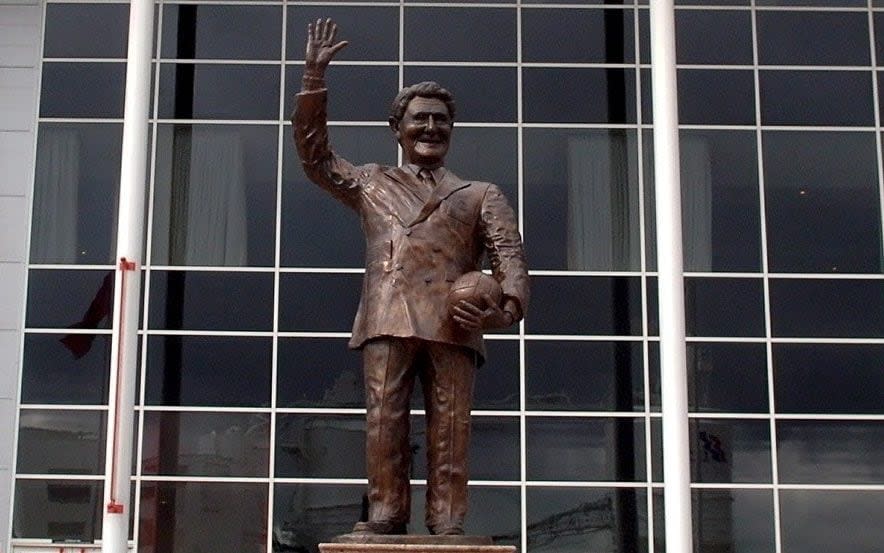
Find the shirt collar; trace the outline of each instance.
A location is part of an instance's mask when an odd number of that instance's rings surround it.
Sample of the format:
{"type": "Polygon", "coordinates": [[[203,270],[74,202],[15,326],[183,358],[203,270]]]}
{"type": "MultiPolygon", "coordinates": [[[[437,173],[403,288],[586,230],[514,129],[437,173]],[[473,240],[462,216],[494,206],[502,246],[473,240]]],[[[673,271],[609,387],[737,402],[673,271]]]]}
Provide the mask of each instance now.
{"type": "MultiPolygon", "coordinates": [[[[441,166],[434,169],[430,170],[436,183],[441,182],[444,177],[446,173],[446,169],[441,166]]],[[[407,164],[403,166],[408,169],[413,175],[418,176],[419,172],[422,168],[415,164],[407,164]]]]}

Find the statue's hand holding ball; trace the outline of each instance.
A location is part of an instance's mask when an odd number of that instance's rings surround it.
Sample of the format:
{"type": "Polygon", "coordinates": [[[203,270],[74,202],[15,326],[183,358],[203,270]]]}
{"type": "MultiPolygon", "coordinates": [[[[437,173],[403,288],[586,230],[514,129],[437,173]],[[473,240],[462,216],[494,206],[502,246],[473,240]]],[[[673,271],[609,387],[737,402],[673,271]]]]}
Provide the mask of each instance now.
{"type": "Polygon", "coordinates": [[[511,315],[501,309],[500,305],[503,298],[502,288],[495,278],[480,271],[465,273],[452,284],[447,300],[448,310],[453,319],[464,328],[470,330],[496,328],[502,328],[511,325],[513,320],[506,321],[511,315]]]}

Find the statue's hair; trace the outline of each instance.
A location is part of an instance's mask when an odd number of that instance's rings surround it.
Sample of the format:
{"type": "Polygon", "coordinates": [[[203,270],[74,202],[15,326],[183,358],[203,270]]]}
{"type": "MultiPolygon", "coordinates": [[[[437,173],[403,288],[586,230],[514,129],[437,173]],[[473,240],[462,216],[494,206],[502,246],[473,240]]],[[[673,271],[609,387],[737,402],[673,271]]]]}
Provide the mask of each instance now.
{"type": "Polygon", "coordinates": [[[441,100],[446,104],[451,120],[455,119],[455,105],[453,96],[449,91],[433,81],[425,81],[401,89],[392,102],[390,113],[390,121],[398,124],[403,118],[409,102],[416,97],[420,97],[435,98],[441,100]]]}

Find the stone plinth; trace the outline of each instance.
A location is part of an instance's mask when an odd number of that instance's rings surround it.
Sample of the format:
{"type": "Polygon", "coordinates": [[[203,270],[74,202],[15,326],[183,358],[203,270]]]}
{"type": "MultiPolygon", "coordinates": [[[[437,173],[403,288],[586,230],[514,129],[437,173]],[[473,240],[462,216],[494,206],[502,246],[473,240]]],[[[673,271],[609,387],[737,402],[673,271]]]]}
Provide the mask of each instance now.
{"type": "Polygon", "coordinates": [[[502,546],[493,545],[490,537],[480,536],[428,536],[424,535],[380,536],[372,536],[349,534],[336,537],[334,543],[325,543],[319,544],[320,553],[515,553],[515,547],[510,545],[502,546]]]}

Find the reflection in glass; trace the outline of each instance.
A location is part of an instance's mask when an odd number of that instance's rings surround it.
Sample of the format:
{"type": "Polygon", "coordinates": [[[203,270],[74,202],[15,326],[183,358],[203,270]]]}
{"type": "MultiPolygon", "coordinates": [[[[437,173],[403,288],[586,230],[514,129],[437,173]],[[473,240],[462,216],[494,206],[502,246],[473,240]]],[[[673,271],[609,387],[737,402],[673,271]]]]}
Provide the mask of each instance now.
{"type": "Polygon", "coordinates": [[[129,16],[129,10],[127,4],[81,4],[47,4],[46,9],[43,56],[47,58],[125,58],[127,54],[127,39],[129,16]]]}
{"type": "Polygon", "coordinates": [[[22,474],[100,474],[104,473],[106,425],[106,416],[104,412],[58,410],[36,410],[24,409],[20,411],[16,471],[22,474]]]}
{"type": "MultiPolygon", "coordinates": [[[[325,76],[329,92],[328,107],[328,120],[333,121],[369,121],[384,122],[382,128],[391,145],[395,147],[395,139],[386,123],[389,117],[390,105],[398,90],[398,69],[392,66],[336,65],[327,71],[325,76]],[[371,83],[371,87],[366,87],[365,83],[371,83]]],[[[298,87],[304,70],[302,65],[287,65],[285,71],[286,82],[298,87]]],[[[284,116],[294,113],[296,96],[289,93],[285,99],[284,116]]],[[[285,143],[286,149],[292,149],[288,131],[285,143]]],[[[362,130],[378,132],[382,129],[372,129],[356,128],[362,130]]],[[[331,129],[333,139],[338,127],[331,129]]],[[[338,154],[337,144],[331,143],[338,154]]],[[[380,161],[374,159],[364,161],[380,161]]]]}
{"type": "Polygon", "coordinates": [[[164,265],[236,266],[273,264],[274,225],[278,131],[276,127],[225,125],[159,125],[157,131],[157,147],[153,218],[152,263],[164,265]]]}
{"type": "Polygon", "coordinates": [[[881,254],[881,219],[877,172],[875,135],[871,133],[823,132],[767,132],[763,134],[768,241],[770,270],[785,272],[879,272],[883,269],[881,254]]]}
{"type": "Polygon", "coordinates": [[[711,336],[718,337],[741,336],[764,336],[763,284],[760,279],[712,278],[686,278],[685,283],[685,297],[686,329],[689,336],[711,336]],[[739,313],[739,317],[732,316],[735,311],[739,313]]]}
{"type": "MultiPolygon", "coordinates": [[[[109,328],[113,304],[114,272],[102,270],[50,270],[30,269],[28,276],[28,295],[25,326],[32,328],[53,328],[102,329],[109,328]]],[[[64,344],[76,355],[90,351],[91,343],[88,338],[77,338],[69,335],[64,337],[64,344]]]]}
{"type": "Polygon", "coordinates": [[[273,275],[265,273],[239,273],[187,271],[152,271],[151,276],[150,291],[149,320],[151,328],[177,330],[271,330],[273,313],[273,275]]]}
{"type": "MultiPolygon", "coordinates": [[[[341,32],[340,38],[348,40],[351,45],[342,50],[335,56],[336,60],[387,61],[397,61],[399,57],[399,9],[387,6],[382,7],[353,5],[345,6],[321,6],[288,4],[286,38],[287,60],[303,60],[306,41],[307,24],[321,18],[330,18],[337,23],[341,32]]],[[[364,87],[360,87],[360,93],[370,93],[364,87]]],[[[335,67],[331,73],[338,71],[344,67],[335,67]]]]}
{"type": "MultiPolygon", "coordinates": [[[[277,484],[274,488],[273,515],[273,553],[280,553],[297,551],[312,552],[318,543],[328,543],[333,537],[350,532],[355,522],[367,518],[367,502],[364,485],[277,484]]],[[[423,517],[414,520],[418,523],[423,517]]]]}
{"type": "Polygon", "coordinates": [[[870,64],[868,15],[864,13],[847,12],[760,11],[757,16],[758,48],[759,63],[763,65],[838,65],[845,66],[870,64]]]}
{"type": "Polygon", "coordinates": [[[41,123],[39,127],[36,160],[30,258],[31,263],[55,263],[68,264],[79,263],[102,264],[111,262],[115,245],[117,200],[121,154],[122,126],[117,124],[71,124],[41,123]]]}
{"type": "Polygon", "coordinates": [[[634,61],[634,20],[632,10],[606,9],[531,9],[522,11],[522,45],[524,62],[577,63],[627,63],[634,61]]]}
{"type": "Polygon", "coordinates": [[[519,408],[520,393],[519,388],[519,341],[507,340],[492,340],[486,339],[485,343],[488,356],[485,364],[475,374],[475,385],[473,404],[473,409],[513,410],[519,408]]]}
{"type": "Polygon", "coordinates": [[[334,338],[280,338],[278,346],[277,393],[277,406],[288,407],[364,408],[364,388],[361,367],[361,354],[348,349],[346,339],[334,338]]]}
{"type": "MultiPolygon", "coordinates": [[[[696,552],[768,553],[774,553],[773,496],[770,490],[738,489],[692,490],[693,532],[696,552]]],[[[662,526],[655,525],[655,533],[662,530],[662,526]]]]}
{"type": "MultiPolygon", "coordinates": [[[[748,11],[676,10],[676,55],[678,64],[753,64],[751,15],[748,11]]],[[[703,0],[699,3],[709,3],[703,0]]]]}
{"type": "Polygon", "coordinates": [[[533,417],[526,420],[527,479],[531,480],[554,481],[570,480],[577,481],[633,481],[645,479],[645,453],[644,424],[641,419],[621,418],[591,418],[533,417]]]}
{"type": "Polygon", "coordinates": [[[40,117],[123,118],[123,103],[126,63],[63,62],[43,62],[41,78],[40,117]]]}
{"type": "Polygon", "coordinates": [[[747,482],[762,483],[771,481],[770,441],[769,422],[764,420],[700,419],[690,419],[691,443],[691,469],[693,482],[712,483],[747,482]]]}
{"type": "Polygon", "coordinates": [[[15,501],[13,509],[12,538],[31,538],[90,543],[101,538],[102,528],[103,481],[16,480],[15,485],[15,501]]]}
{"type": "Polygon", "coordinates": [[[643,410],[644,406],[642,379],[642,348],[640,342],[528,341],[526,345],[526,396],[528,409],[578,410],[593,411],[628,411],[643,410]]]}
{"type": "MultiPolygon", "coordinates": [[[[758,343],[694,343],[687,343],[688,384],[689,402],[691,411],[712,412],[750,412],[759,413],[768,411],[767,360],[765,345],[758,343]]],[[[777,409],[780,410],[780,405],[777,401],[777,409]]]]}
{"type": "Polygon", "coordinates": [[[532,278],[532,309],[526,319],[526,331],[532,334],[638,335],[642,333],[641,300],[641,284],[639,278],[621,277],[581,277],[537,276],[532,278]]]}
{"type": "Polygon", "coordinates": [[[517,183],[518,159],[517,131],[513,128],[486,128],[460,127],[456,125],[451,140],[451,148],[446,158],[446,166],[463,179],[492,182],[501,188],[511,206],[517,211],[518,193],[517,183]]]}
{"type": "MultiPolygon", "coordinates": [[[[521,536],[520,525],[521,502],[519,487],[479,486],[469,485],[468,512],[464,531],[468,535],[482,535],[491,537],[496,545],[519,545],[521,536]]],[[[429,533],[423,525],[425,506],[426,486],[414,485],[412,489],[411,508],[411,523],[408,530],[412,533],[423,534],[429,533]]]]}
{"type": "Polygon", "coordinates": [[[258,337],[194,336],[150,336],[148,340],[145,397],[145,402],[150,405],[191,406],[270,406],[271,339],[258,337]]]}
{"type": "Polygon", "coordinates": [[[454,60],[496,62],[516,62],[516,10],[509,8],[487,8],[477,9],[449,7],[439,8],[409,8],[404,11],[404,60],[427,61],[450,61],[454,60]]]}
{"type": "Polygon", "coordinates": [[[784,483],[880,484],[884,479],[884,428],[879,422],[871,421],[777,421],[779,480],[784,483]]]}
{"type": "Polygon", "coordinates": [[[268,476],[269,433],[270,417],[265,414],[229,413],[146,412],[144,418],[144,427],[142,457],[142,473],[175,476],[268,476]]]}
{"type": "Polygon", "coordinates": [[[874,126],[874,114],[872,92],[871,73],[855,71],[802,71],[762,70],[759,74],[761,113],[761,123],[767,125],[874,126]]]}
{"type": "Polygon", "coordinates": [[[280,274],[279,301],[279,329],[289,331],[316,331],[349,332],[357,309],[363,274],[321,274],[280,274]]]}
{"type": "Polygon", "coordinates": [[[776,400],[777,411],[785,413],[822,413],[826,414],[849,413],[884,414],[884,380],[881,373],[881,361],[884,357],[884,344],[773,344],[773,354],[776,400]]]}
{"type": "Polygon", "coordinates": [[[527,507],[528,553],[584,553],[588,551],[603,553],[615,553],[644,551],[647,543],[647,530],[646,494],[645,490],[626,488],[611,489],[530,487],[527,491],[527,507]]]}
{"type": "Polygon", "coordinates": [[[755,100],[754,77],[752,70],[727,70],[681,69],[678,72],[678,103],[679,123],[684,124],[701,124],[755,125],[755,100]]]}
{"type": "Polygon", "coordinates": [[[780,497],[782,548],[783,552],[824,553],[839,551],[855,553],[878,553],[884,540],[884,525],[880,524],[884,498],[881,491],[809,490],[780,490],[780,497]]]}
{"type": "Polygon", "coordinates": [[[260,552],[266,550],[266,539],[268,496],[267,483],[189,482],[142,482],[141,493],[139,531],[139,553],[164,553],[208,551],[230,551],[232,547],[237,551],[244,553],[260,552]],[[144,538],[153,535],[153,541],[144,538]]]}
{"type": "Polygon", "coordinates": [[[24,352],[22,366],[21,403],[44,404],[106,404],[110,363],[111,335],[83,334],[72,334],[65,336],[54,334],[26,334],[24,340],[24,352]]]}
{"type": "Polygon", "coordinates": [[[275,452],[275,477],[337,478],[365,478],[365,460],[364,437],[365,421],[362,415],[279,414],[277,418],[275,452]]]}
{"type": "Polygon", "coordinates": [[[562,270],[637,270],[640,266],[638,189],[638,161],[636,133],[624,130],[566,130],[526,129],[524,134],[525,154],[525,188],[526,248],[532,267],[562,270]]]}
{"type": "Polygon", "coordinates": [[[785,337],[859,337],[884,338],[884,280],[840,280],[804,279],[798,280],[772,279],[770,283],[771,317],[773,335],[785,337]]]}
{"type": "Polygon", "coordinates": [[[194,119],[271,120],[276,121],[279,117],[279,103],[280,73],[278,67],[269,65],[199,64],[187,63],[163,63],[160,70],[158,112],[159,118],[194,119]]]}
{"type": "Polygon", "coordinates": [[[457,121],[484,122],[515,122],[517,118],[517,70],[511,67],[495,67],[408,66],[404,67],[404,84],[411,84],[423,81],[436,81],[452,93],[457,105],[457,121]]]}
{"type": "Polygon", "coordinates": [[[524,118],[525,122],[550,123],[632,123],[636,122],[635,103],[636,86],[634,70],[625,69],[570,68],[524,68],[523,73],[524,101],[524,118]]]}
{"type": "Polygon", "coordinates": [[[279,6],[215,5],[172,5],[164,6],[162,30],[162,57],[185,59],[207,58],[214,59],[278,59],[280,52],[281,28],[281,15],[279,6]]]}
{"type": "MultiPolygon", "coordinates": [[[[468,455],[469,463],[469,476],[471,480],[519,480],[520,468],[520,426],[518,417],[500,417],[472,416],[471,423],[470,446],[468,455]]],[[[427,479],[427,471],[426,420],[424,416],[411,416],[410,444],[412,456],[411,478],[427,479]]]]}

